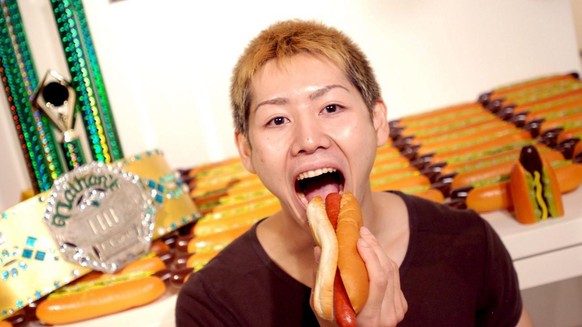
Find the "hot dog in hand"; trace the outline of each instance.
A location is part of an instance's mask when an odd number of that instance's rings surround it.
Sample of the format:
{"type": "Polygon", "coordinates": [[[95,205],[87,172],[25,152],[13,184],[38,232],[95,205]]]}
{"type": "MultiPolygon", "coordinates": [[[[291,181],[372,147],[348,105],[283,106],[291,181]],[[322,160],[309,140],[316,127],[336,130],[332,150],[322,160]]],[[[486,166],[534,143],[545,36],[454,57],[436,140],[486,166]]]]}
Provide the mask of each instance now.
{"type": "Polygon", "coordinates": [[[313,292],[313,306],[317,315],[326,320],[335,320],[341,326],[356,326],[355,315],[361,310],[367,299],[369,286],[368,275],[365,265],[358,252],[356,245],[362,223],[362,218],[358,202],[351,193],[342,194],[334,193],[327,196],[325,203],[321,197],[317,196],[307,206],[307,216],[315,241],[321,248],[321,254],[313,292]]]}

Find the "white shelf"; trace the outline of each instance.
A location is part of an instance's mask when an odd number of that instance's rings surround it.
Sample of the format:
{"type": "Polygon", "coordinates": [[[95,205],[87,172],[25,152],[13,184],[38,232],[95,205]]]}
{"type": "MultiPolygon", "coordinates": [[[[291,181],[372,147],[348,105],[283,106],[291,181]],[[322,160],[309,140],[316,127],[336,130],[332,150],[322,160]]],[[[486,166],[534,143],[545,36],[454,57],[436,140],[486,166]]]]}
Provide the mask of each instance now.
{"type": "Polygon", "coordinates": [[[582,188],[578,188],[576,191],[563,195],[565,213],[563,217],[552,219],[529,225],[521,224],[514,219],[508,211],[499,211],[483,215],[498,233],[508,249],[513,260],[519,277],[521,290],[550,283],[582,275],[582,188]]]}

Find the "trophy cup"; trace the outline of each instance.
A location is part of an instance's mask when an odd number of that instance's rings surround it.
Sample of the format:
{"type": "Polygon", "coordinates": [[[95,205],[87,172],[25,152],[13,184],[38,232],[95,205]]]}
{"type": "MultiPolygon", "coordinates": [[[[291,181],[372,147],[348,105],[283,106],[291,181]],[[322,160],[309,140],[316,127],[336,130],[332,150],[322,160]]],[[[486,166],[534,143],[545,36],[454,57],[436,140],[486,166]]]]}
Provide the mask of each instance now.
{"type": "Polygon", "coordinates": [[[67,169],[72,170],[86,163],[80,140],[74,130],[76,93],[68,81],[55,71],[49,70],[33,95],[32,103],[41,110],[62,133],[62,148],[66,158],[67,169]]]}

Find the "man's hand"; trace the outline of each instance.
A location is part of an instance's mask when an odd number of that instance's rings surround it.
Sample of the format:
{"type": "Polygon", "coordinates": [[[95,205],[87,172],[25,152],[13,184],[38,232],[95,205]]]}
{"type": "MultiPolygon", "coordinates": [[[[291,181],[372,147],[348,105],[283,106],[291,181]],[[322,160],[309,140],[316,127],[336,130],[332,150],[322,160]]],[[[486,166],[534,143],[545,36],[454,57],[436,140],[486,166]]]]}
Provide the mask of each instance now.
{"type": "Polygon", "coordinates": [[[403,318],[408,308],[408,304],[400,287],[400,282],[399,269],[396,263],[389,258],[384,252],[377,240],[365,226],[360,229],[360,238],[357,245],[360,255],[365,262],[368,273],[370,284],[369,294],[368,299],[365,305],[357,316],[358,326],[396,326],[403,318]]]}
{"type": "MultiPolygon", "coordinates": [[[[366,303],[357,317],[358,326],[382,326],[384,327],[395,326],[403,319],[408,307],[407,302],[400,288],[400,283],[399,270],[397,264],[386,255],[375,237],[366,227],[362,227],[360,231],[360,238],[357,245],[359,253],[366,265],[370,282],[369,287],[369,294],[366,303]]],[[[336,326],[335,322],[327,321],[317,317],[320,326],[336,326]]],[[[315,247],[314,253],[317,267],[320,251],[319,247],[315,247]]]]}

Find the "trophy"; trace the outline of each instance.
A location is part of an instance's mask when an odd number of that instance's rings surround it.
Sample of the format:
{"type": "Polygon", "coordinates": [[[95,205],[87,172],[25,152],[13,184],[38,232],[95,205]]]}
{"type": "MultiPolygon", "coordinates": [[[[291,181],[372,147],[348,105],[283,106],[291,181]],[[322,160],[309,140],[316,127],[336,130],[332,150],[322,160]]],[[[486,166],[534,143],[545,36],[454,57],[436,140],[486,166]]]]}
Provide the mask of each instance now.
{"type": "Polygon", "coordinates": [[[32,103],[41,110],[60,131],[62,134],[62,148],[66,158],[66,163],[69,170],[72,170],[86,163],[83,153],[81,142],[74,130],[76,93],[68,81],[55,71],[49,70],[33,95],[32,103]]]}

